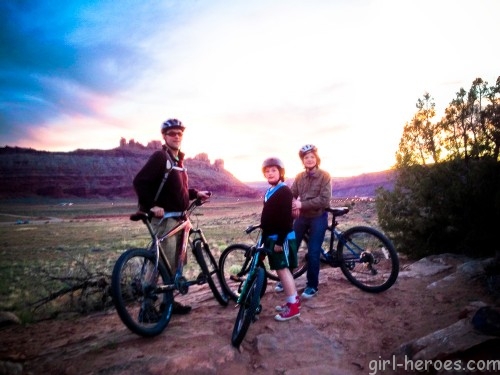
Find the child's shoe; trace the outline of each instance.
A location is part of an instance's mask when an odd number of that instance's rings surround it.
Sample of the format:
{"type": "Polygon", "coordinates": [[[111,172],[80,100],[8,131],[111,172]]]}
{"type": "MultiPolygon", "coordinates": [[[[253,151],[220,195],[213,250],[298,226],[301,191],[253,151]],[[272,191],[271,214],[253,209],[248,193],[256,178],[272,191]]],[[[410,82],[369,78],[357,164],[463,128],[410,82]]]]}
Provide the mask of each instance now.
{"type": "Polygon", "coordinates": [[[286,321],[300,316],[299,303],[300,302],[295,302],[297,303],[287,303],[285,310],[275,316],[275,320],[280,321],[286,321]]]}
{"type": "Polygon", "coordinates": [[[275,285],[274,290],[277,292],[283,292],[283,290],[284,290],[281,282],[279,282],[275,285]]]}
{"type": "Polygon", "coordinates": [[[310,287],[306,287],[306,288],[302,294],[302,297],[309,299],[316,295],[318,292],[318,290],[314,288],[310,287]]]}
{"type": "MultiPolygon", "coordinates": [[[[284,304],[276,306],[275,309],[276,311],[280,312],[284,311],[287,307],[287,303],[284,303],[284,304]]],[[[296,298],[296,302],[298,305],[299,310],[301,308],[301,304],[299,296],[297,294],[296,298]]]]}

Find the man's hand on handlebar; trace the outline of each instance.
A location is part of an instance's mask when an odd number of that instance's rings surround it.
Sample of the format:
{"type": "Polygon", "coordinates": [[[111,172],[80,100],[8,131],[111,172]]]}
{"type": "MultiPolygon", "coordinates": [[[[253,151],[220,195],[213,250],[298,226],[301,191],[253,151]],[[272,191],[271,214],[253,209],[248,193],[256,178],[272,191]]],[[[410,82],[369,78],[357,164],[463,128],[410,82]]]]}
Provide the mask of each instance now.
{"type": "Polygon", "coordinates": [[[158,206],[155,206],[150,209],[150,210],[154,215],[154,216],[159,218],[163,217],[164,213],[164,209],[163,208],[158,206]]]}

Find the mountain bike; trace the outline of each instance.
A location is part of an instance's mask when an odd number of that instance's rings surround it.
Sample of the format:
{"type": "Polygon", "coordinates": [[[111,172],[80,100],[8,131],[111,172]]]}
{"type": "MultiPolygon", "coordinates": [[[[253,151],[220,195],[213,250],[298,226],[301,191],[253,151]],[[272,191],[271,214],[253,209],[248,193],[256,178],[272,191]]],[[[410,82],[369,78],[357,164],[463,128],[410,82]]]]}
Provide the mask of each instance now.
{"type": "Polygon", "coordinates": [[[208,284],[216,299],[223,306],[227,306],[229,300],[224,291],[218,265],[200,228],[194,228],[190,220],[190,216],[197,206],[201,206],[204,202],[196,198],[185,212],[173,213],[165,213],[164,220],[168,217],[175,217],[180,221],[164,235],[158,236],[151,223],[153,213],[138,212],[130,216],[131,221],[142,221],[146,226],[151,237],[151,244],[146,248],[137,248],[129,249],[122,253],[116,262],[112,273],[111,288],[114,305],[121,320],[132,332],[145,337],[151,337],[160,334],[167,326],[171,318],[175,291],[181,294],[187,294],[190,286],[195,285],[208,284]],[[158,243],[175,235],[181,231],[182,239],[177,256],[177,263],[173,269],[158,243]],[[188,244],[190,245],[196,261],[201,271],[196,278],[187,279],[184,275],[188,244]]]}
{"type": "Polygon", "coordinates": [[[262,306],[259,301],[264,294],[267,286],[266,272],[263,260],[270,251],[258,244],[248,249],[246,259],[248,263],[248,271],[245,279],[241,284],[241,291],[237,299],[237,304],[239,308],[233,329],[231,342],[234,347],[239,347],[247,332],[251,323],[257,321],[257,316],[262,310],[262,306]]]}
{"type": "MultiPolygon", "coordinates": [[[[331,215],[331,221],[326,229],[324,242],[321,251],[321,263],[334,267],[339,267],[347,279],[354,285],[362,290],[373,293],[381,292],[390,288],[395,282],[399,273],[399,261],[397,253],[391,241],[381,232],[374,228],[366,226],[355,226],[343,231],[338,230],[337,218],[348,213],[350,209],[346,207],[334,208],[330,207],[325,210],[331,215]]],[[[249,270],[248,250],[251,246],[244,244],[233,244],[224,250],[219,259],[219,265],[224,289],[230,298],[237,300],[241,292],[242,285],[246,278],[249,270]]],[[[307,232],[298,250],[298,267],[291,270],[294,278],[298,278],[307,271],[307,249],[308,235],[307,232]]],[[[278,281],[279,277],[272,271],[266,269],[265,274],[268,279],[278,281]]],[[[246,233],[249,234],[259,227],[257,224],[246,229],[246,233]]]]}

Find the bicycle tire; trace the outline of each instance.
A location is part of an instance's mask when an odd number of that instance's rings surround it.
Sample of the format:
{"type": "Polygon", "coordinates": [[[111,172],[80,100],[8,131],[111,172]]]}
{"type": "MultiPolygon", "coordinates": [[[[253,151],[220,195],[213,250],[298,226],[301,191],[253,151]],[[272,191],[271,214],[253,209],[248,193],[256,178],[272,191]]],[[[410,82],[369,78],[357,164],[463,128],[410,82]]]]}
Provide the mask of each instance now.
{"type": "Polygon", "coordinates": [[[158,286],[171,284],[171,277],[162,261],[159,262],[157,271],[154,276],[150,273],[154,268],[156,257],[154,253],[145,249],[129,249],[120,256],[114,266],[111,281],[112,300],[119,316],[123,323],[133,332],[141,336],[148,337],[159,335],[167,326],[171,318],[173,306],[173,290],[167,290],[158,293],[158,286]]]}
{"type": "Polygon", "coordinates": [[[207,245],[202,242],[200,239],[194,241],[193,248],[195,257],[203,273],[206,277],[209,286],[212,291],[215,298],[221,306],[227,306],[229,301],[222,283],[221,276],[218,265],[213,255],[210,251],[207,245]]]}
{"type": "Polygon", "coordinates": [[[233,346],[238,348],[243,340],[248,330],[251,323],[255,320],[257,312],[260,307],[260,298],[262,289],[266,278],[264,268],[258,267],[255,274],[251,280],[247,280],[250,284],[246,294],[242,299],[233,329],[231,342],[233,346]]]}
{"type": "Polygon", "coordinates": [[[360,226],[349,228],[349,229],[342,233],[337,246],[337,253],[341,269],[346,278],[354,285],[362,290],[372,293],[378,293],[387,290],[395,283],[399,273],[399,259],[396,251],[392,243],[384,234],[372,227],[360,226]]]}
{"type": "MultiPolygon", "coordinates": [[[[221,277],[221,281],[226,294],[233,300],[237,301],[241,291],[243,284],[250,269],[250,265],[252,257],[250,255],[251,247],[244,244],[233,244],[226,248],[221,254],[219,261],[219,268],[221,277]]],[[[267,271],[262,290],[262,297],[267,287],[267,271]]],[[[263,264],[259,265],[265,270],[267,268],[263,264]]]]}

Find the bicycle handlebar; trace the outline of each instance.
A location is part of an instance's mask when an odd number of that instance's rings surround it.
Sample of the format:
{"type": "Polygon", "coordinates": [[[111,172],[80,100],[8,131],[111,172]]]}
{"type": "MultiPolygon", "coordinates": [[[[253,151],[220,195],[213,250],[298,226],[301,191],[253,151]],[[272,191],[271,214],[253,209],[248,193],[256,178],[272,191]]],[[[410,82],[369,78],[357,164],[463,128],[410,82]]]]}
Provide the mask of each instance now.
{"type": "MultiPolygon", "coordinates": [[[[135,213],[130,215],[130,220],[135,221],[137,221],[142,220],[143,222],[150,221],[154,216],[153,212],[152,211],[146,212],[138,211],[135,213]]],[[[195,208],[202,205],[208,201],[209,200],[203,200],[199,198],[196,198],[196,199],[192,201],[186,210],[187,211],[184,211],[182,216],[186,217],[190,216],[190,215],[195,208]]],[[[212,192],[208,192],[208,196],[212,196],[212,192]]]]}
{"type": "Polygon", "coordinates": [[[259,228],[261,228],[260,224],[256,224],[258,225],[251,225],[246,228],[245,231],[246,234],[249,234],[255,230],[259,228]]]}

